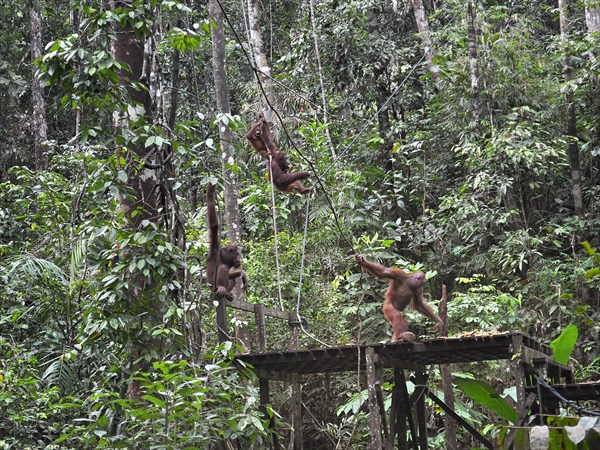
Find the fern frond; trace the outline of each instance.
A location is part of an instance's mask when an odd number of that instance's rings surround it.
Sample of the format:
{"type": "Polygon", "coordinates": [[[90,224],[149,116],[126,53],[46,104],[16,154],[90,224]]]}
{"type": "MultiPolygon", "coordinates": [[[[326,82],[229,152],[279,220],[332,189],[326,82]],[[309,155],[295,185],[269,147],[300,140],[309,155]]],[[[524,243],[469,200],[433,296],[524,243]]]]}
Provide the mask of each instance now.
{"type": "Polygon", "coordinates": [[[20,275],[19,274],[32,280],[37,280],[45,284],[57,283],[67,286],[69,283],[65,271],[54,263],[45,259],[39,258],[29,254],[16,256],[12,261],[7,272],[8,277],[20,275]]]}

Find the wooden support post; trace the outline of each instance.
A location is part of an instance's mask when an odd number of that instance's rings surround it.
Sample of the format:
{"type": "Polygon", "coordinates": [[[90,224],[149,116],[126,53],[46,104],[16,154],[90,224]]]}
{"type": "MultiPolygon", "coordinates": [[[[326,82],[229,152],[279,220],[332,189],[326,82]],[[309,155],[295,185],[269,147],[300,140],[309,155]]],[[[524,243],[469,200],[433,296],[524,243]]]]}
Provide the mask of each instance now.
{"type": "MultiPolygon", "coordinates": [[[[293,446],[293,450],[303,450],[303,429],[302,406],[301,378],[299,374],[293,375],[292,388],[292,400],[293,404],[292,409],[293,446]]],[[[298,323],[300,319],[295,313],[290,313],[289,319],[290,335],[290,346],[292,350],[297,350],[299,347],[299,330],[300,328],[298,323]]]]}
{"type": "MultiPolygon", "coordinates": [[[[454,411],[454,395],[452,383],[451,369],[449,364],[440,364],[440,371],[442,388],[444,395],[444,400],[450,409],[454,411]]],[[[455,450],[458,448],[456,434],[456,421],[451,415],[446,413],[444,416],[444,422],[445,442],[447,450],[455,450]]],[[[442,295],[439,308],[439,315],[444,325],[440,331],[440,337],[448,337],[448,331],[447,296],[447,289],[446,285],[442,285],[442,295]]]]}
{"type": "Polygon", "coordinates": [[[376,384],[375,352],[373,347],[367,347],[365,353],[365,361],[367,377],[368,397],[368,402],[370,422],[370,429],[371,435],[370,446],[371,450],[378,450],[382,449],[382,439],[381,435],[382,425],[377,398],[376,384]]]}
{"type": "Polygon", "coordinates": [[[300,379],[300,375],[293,375],[294,380],[292,383],[292,393],[293,407],[292,416],[293,438],[293,450],[303,450],[303,434],[302,401],[302,395],[300,379]]]}
{"type": "Polygon", "coordinates": [[[255,317],[257,332],[257,341],[258,349],[259,353],[265,353],[267,348],[266,339],[265,316],[265,309],[264,305],[260,304],[255,304],[254,307],[255,317]]]}
{"type": "MultiPolygon", "coordinates": [[[[397,413],[400,406],[399,403],[399,390],[395,382],[392,391],[392,400],[390,410],[389,438],[390,445],[393,449],[396,439],[396,436],[398,432],[397,423],[397,413]]],[[[396,369],[394,369],[394,380],[396,380],[396,369]]]]}
{"type": "Polygon", "coordinates": [[[427,377],[425,371],[425,367],[421,367],[415,372],[417,388],[421,390],[416,402],[417,414],[419,445],[421,450],[428,450],[428,442],[426,418],[425,397],[425,390],[427,381],[427,377]]]}
{"type": "MultiPolygon", "coordinates": [[[[267,412],[266,407],[270,402],[269,379],[260,377],[259,380],[259,391],[260,403],[262,411],[266,418],[269,418],[267,412]]],[[[280,446],[278,438],[274,432],[273,437],[273,447],[275,450],[279,450],[280,446]]],[[[269,427],[274,429],[274,419],[269,420],[269,427]]]]}
{"type": "Polygon", "coordinates": [[[519,417],[524,417],[528,411],[524,410],[526,402],[526,376],[523,358],[523,339],[521,335],[514,335],[512,338],[513,354],[520,356],[512,359],[510,363],[515,381],[517,400],[517,411],[519,417]]]}
{"type": "Polygon", "coordinates": [[[397,441],[398,450],[407,450],[407,428],[406,423],[407,417],[408,395],[406,389],[406,381],[404,375],[403,369],[394,368],[394,387],[392,393],[392,401],[390,419],[390,442],[393,449],[395,441],[397,441]]]}
{"type": "Polygon", "coordinates": [[[390,441],[390,437],[387,425],[385,406],[380,382],[381,378],[381,370],[377,370],[377,376],[375,385],[376,389],[377,400],[381,419],[382,423],[383,435],[384,433],[383,439],[382,448],[386,450],[392,450],[393,445],[390,441]]]}
{"type": "Polygon", "coordinates": [[[219,343],[227,342],[230,338],[227,324],[227,318],[225,301],[225,297],[215,294],[214,293],[213,298],[217,303],[216,310],[216,317],[217,331],[219,343]]]}

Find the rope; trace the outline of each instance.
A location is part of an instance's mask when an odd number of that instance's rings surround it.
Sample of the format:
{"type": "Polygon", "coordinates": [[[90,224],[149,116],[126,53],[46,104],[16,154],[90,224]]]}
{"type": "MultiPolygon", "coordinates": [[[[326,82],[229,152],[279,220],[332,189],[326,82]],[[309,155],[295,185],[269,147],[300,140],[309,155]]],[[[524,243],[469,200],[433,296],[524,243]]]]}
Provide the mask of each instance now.
{"type": "MultiPolygon", "coordinates": [[[[279,258],[278,245],[278,235],[276,219],[276,212],[275,193],[271,174],[271,183],[272,213],[273,224],[274,238],[274,243],[275,255],[277,271],[277,280],[278,292],[280,307],[282,311],[284,310],[282,294],[281,285],[280,262],[279,258]]],[[[269,173],[271,170],[272,156],[269,152],[269,173]]]]}
{"type": "Polygon", "coordinates": [[[230,27],[235,37],[236,41],[239,45],[253,71],[259,87],[267,104],[277,117],[287,138],[300,157],[309,165],[328,203],[333,215],[336,226],[341,235],[354,253],[357,253],[352,243],[346,236],[341,227],[336,210],[322,181],[318,174],[315,166],[313,162],[305,156],[295,143],[287,129],[281,116],[271,103],[267,96],[260,78],[259,74],[266,75],[254,65],[250,56],[244,47],[242,42],[235,28],[231,22],[220,0],[216,0],[222,12],[224,18],[230,27]]]}
{"type": "Polygon", "coordinates": [[[310,193],[307,197],[304,230],[302,249],[300,272],[299,281],[297,303],[296,308],[296,312],[297,320],[303,333],[315,341],[319,343],[325,347],[331,347],[331,345],[327,344],[308,332],[304,327],[303,322],[301,318],[300,313],[301,294],[303,282],[303,272],[304,268],[305,254],[307,239],[307,234],[309,218],[310,200],[310,193]]]}

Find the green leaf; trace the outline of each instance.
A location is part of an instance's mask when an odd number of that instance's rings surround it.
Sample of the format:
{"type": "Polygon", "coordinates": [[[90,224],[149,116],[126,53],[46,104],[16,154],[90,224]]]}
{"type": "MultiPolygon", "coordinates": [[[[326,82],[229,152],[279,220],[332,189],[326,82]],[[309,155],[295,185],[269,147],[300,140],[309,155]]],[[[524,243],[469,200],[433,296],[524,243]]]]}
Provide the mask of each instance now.
{"type": "Polygon", "coordinates": [[[593,256],[596,252],[596,250],[586,241],[581,242],[581,243],[584,248],[586,252],[589,256],[593,256]]]}
{"type": "Polygon", "coordinates": [[[571,324],[564,329],[560,336],[550,343],[550,345],[553,350],[553,357],[558,363],[566,365],[573,350],[578,337],[578,329],[576,325],[571,324]]]}
{"type": "Polygon", "coordinates": [[[149,136],[146,140],[144,145],[145,147],[146,148],[154,144],[157,137],[155,136],[149,136]]]}
{"type": "Polygon", "coordinates": [[[143,399],[158,406],[162,408],[164,408],[165,404],[166,403],[162,400],[156,397],[149,395],[146,395],[142,396],[142,400],[143,399]]]}
{"type": "Polygon", "coordinates": [[[600,267],[595,267],[597,268],[594,268],[585,272],[585,276],[588,280],[593,278],[596,277],[600,277],[600,267]]]}
{"type": "Polygon", "coordinates": [[[455,381],[458,385],[472,400],[485,407],[499,416],[513,423],[517,420],[517,412],[506,400],[501,397],[497,391],[484,381],[476,380],[472,380],[461,378],[456,378],[455,381]]]}

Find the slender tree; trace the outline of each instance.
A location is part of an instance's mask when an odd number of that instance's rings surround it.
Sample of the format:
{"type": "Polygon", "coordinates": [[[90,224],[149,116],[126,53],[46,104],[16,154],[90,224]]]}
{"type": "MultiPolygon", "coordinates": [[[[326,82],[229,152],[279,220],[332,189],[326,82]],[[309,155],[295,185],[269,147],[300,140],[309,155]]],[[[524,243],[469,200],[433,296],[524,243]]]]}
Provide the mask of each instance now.
{"type": "MultiPolygon", "coordinates": [[[[241,242],[240,220],[238,200],[237,178],[231,167],[235,164],[235,154],[233,144],[233,134],[227,121],[219,120],[219,130],[222,170],[224,185],[225,209],[225,220],[227,228],[227,237],[230,242],[240,244],[241,242]]],[[[223,14],[217,0],[209,0],[209,15],[212,21],[216,26],[211,28],[213,76],[215,88],[217,110],[220,115],[226,116],[231,114],[229,95],[229,89],[227,81],[226,57],[225,46],[226,42],[223,27],[223,14]]],[[[237,326],[235,336],[247,345],[248,339],[246,326],[237,326]]],[[[233,292],[234,298],[240,298],[242,294],[241,289],[241,279],[239,279],[233,292]]],[[[237,323],[244,323],[240,319],[237,323]]]]}
{"type": "Polygon", "coordinates": [[[576,121],[576,112],[572,89],[570,85],[572,78],[572,68],[570,56],[568,22],[568,4],[567,0],[558,0],[561,39],[561,43],[563,55],[563,75],[566,88],[564,90],[565,96],[567,128],[566,133],[568,157],[571,175],[572,187],[572,193],[575,213],[579,216],[583,216],[583,200],[578,140],[576,121]]]}
{"type": "MultiPolygon", "coordinates": [[[[239,222],[238,193],[237,180],[232,168],[234,163],[235,153],[233,147],[233,134],[227,121],[219,120],[219,127],[222,170],[225,183],[225,219],[227,226],[227,238],[234,243],[241,243],[241,236],[239,222]]],[[[217,25],[211,29],[212,45],[213,78],[215,87],[217,110],[220,115],[231,115],[227,76],[225,46],[225,37],[223,29],[223,15],[217,0],[209,0],[209,13],[211,20],[217,25]]]]}
{"type": "MultiPolygon", "coordinates": [[[[595,34],[600,34],[600,2],[597,0],[585,0],[585,9],[586,23],[588,34],[593,39],[599,39],[595,34]]],[[[595,111],[597,115],[600,110],[600,80],[597,76],[591,79],[592,105],[591,111],[595,111]]],[[[595,155],[592,153],[590,160],[590,166],[593,173],[597,173],[600,172],[600,155],[595,155]]],[[[595,138],[595,145],[600,141],[600,127],[596,127],[595,138]]],[[[594,52],[590,58],[592,64],[597,64],[597,56],[594,52]]],[[[591,180],[598,180],[599,177],[592,175],[591,180]]]]}
{"type": "Polygon", "coordinates": [[[317,71],[318,71],[323,113],[323,121],[325,128],[326,135],[332,157],[335,158],[336,154],[329,130],[329,110],[324,83],[319,46],[319,38],[316,24],[314,0],[309,0],[311,24],[314,42],[315,52],[315,56],[317,64],[317,71]]]}
{"type": "Polygon", "coordinates": [[[425,56],[432,79],[436,84],[438,80],[438,68],[433,64],[433,59],[435,56],[435,49],[432,42],[428,19],[425,10],[424,5],[422,0],[411,0],[411,2],[415,18],[418,31],[424,48],[425,56]]]}
{"type": "Polygon", "coordinates": [[[258,4],[258,0],[247,0],[248,16],[250,34],[252,49],[255,65],[259,73],[259,78],[265,93],[260,92],[263,98],[263,108],[265,111],[265,116],[269,122],[273,121],[269,109],[269,104],[274,105],[274,93],[271,69],[264,49],[262,33],[260,25],[260,13],[258,4]]]}
{"type": "MultiPolygon", "coordinates": [[[[32,82],[31,86],[32,92],[32,121],[34,140],[34,149],[35,167],[37,171],[43,170],[46,165],[46,157],[43,145],[47,138],[47,127],[45,102],[43,94],[43,87],[40,80],[40,74],[37,67],[33,64],[32,69],[32,82]]],[[[41,26],[40,9],[38,0],[31,0],[30,13],[30,36],[31,58],[33,62],[41,56],[43,47],[42,42],[42,33],[41,26]]]]}
{"type": "Polygon", "coordinates": [[[467,0],[467,22],[468,34],[469,54],[471,81],[471,103],[473,127],[479,134],[480,128],[480,105],[479,82],[479,74],[477,48],[476,30],[475,21],[476,23],[475,13],[472,0],[467,0]]]}
{"type": "Polygon", "coordinates": [[[390,158],[392,145],[390,141],[390,123],[389,112],[385,104],[389,95],[389,90],[384,76],[386,67],[388,62],[381,54],[378,47],[380,42],[380,36],[378,18],[378,14],[374,7],[367,8],[367,27],[369,43],[371,47],[370,57],[375,70],[373,72],[375,84],[375,101],[378,113],[379,134],[384,139],[383,150],[383,156],[386,162],[386,170],[390,173],[393,169],[390,158]]]}

